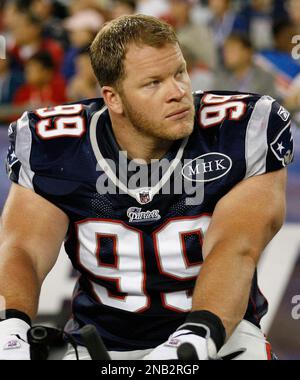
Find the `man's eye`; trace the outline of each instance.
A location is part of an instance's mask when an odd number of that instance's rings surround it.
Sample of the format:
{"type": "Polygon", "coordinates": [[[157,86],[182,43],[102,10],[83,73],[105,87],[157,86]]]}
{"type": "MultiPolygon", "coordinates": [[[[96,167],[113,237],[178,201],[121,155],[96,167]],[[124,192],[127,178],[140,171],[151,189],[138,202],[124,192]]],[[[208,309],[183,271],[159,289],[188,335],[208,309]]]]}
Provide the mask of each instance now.
{"type": "Polygon", "coordinates": [[[160,81],[158,80],[154,80],[150,82],[145,85],[145,87],[155,87],[159,85],[160,83],[160,81]]]}

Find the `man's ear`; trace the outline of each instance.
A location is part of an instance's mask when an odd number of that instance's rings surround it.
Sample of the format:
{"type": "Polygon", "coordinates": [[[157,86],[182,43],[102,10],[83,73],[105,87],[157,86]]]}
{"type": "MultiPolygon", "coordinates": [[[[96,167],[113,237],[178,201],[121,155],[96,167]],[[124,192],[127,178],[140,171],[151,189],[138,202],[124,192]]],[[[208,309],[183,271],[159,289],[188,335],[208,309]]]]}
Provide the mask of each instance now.
{"type": "Polygon", "coordinates": [[[123,112],[123,104],[120,96],[117,90],[113,87],[107,86],[103,86],[101,90],[102,90],[102,95],[106,104],[111,111],[117,114],[122,114],[123,112]]]}

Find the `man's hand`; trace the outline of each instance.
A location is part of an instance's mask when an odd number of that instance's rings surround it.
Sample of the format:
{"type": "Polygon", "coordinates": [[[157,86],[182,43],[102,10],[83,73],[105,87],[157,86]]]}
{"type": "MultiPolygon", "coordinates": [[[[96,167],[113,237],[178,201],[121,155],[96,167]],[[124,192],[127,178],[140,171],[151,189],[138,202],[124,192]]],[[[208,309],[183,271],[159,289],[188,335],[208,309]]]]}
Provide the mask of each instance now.
{"type": "Polygon", "coordinates": [[[30,327],[27,323],[20,319],[15,318],[11,318],[0,322],[0,360],[30,360],[30,348],[27,342],[27,332],[30,327]]]}
{"type": "Polygon", "coordinates": [[[208,360],[216,357],[216,348],[211,338],[207,339],[203,337],[198,335],[192,331],[187,329],[181,329],[172,334],[166,342],[157,347],[148,355],[143,358],[143,360],[178,360],[177,349],[184,343],[190,343],[194,347],[197,354],[199,360],[208,360]]]}

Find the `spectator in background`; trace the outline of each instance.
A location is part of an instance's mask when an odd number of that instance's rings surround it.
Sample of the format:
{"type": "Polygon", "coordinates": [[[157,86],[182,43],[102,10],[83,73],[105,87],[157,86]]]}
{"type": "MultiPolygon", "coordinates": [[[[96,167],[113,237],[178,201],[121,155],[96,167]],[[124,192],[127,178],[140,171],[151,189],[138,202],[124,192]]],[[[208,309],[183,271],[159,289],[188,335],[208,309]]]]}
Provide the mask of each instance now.
{"type": "Polygon", "coordinates": [[[11,44],[12,38],[11,32],[18,23],[18,17],[22,15],[22,13],[27,11],[29,4],[28,0],[12,0],[8,1],[5,1],[2,7],[0,15],[1,21],[1,35],[4,35],[8,44],[11,44]]]}
{"type": "Polygon", "coordinates": [[[30,12],[26,12],[18,16],[18,21],[12,31],[14,42],[10,48],[10,51],[15,60],[19,63],[20,67],[23,68],[23,66],[32,56],[38,52],[47,51],[51,57],[56,69],[59,70],[61,66],[64,53],[62,47],[55,41],[48,38],[44,38],[42,33],[43,27],[42,21],[30,12]]]}
{"type": "Polygon", "coordinates": [[[288,89],[287,95],[283,101],[283,105],[293,114],[293,118],[297,123],[298,127],[300,127],[300,73],[292,82],[288,89]]]}
{"type": "MultiPolygon", "coordinates": [[[[283,103],[288,110],[293,113],[294,120],[297,122],[298,127],[300,127],[300,74],[298,74],[293,80],[290,85],[287,92],[286,96],[284,99],[283,103]]],[[[300,36],[300,0],[287,0],[287,9],[290,19],[293,24],[295,28],[295,34],[300,36]]],[[[296,61],[299,63],[299,60],[296,61]]]]}
{"type": "Polygon", "coordinates": [[[91,65],[88,50],[87,48],[82,48],[78,53],[75,62],[76,69],[76,73],[72,79],[69,83],[67,88],[68,98],[72,101],[98,97],[101,96],[101,90],[99,86],[91,65]]]}
{"type": "Polygon", "coordinates": [[[107,8],[108,2],[108,1],[101,0],[103,1],[97,0],[68,0],[68,5],[69,13],[72,15],[79,13],[88,9],[90,10],[92,9],[98,12],[102,13],[103,10],[105,13],[105,8],[107,8]]]}
{"type": "Polygon", "coordinates": [[[6,55],[6,59],[0,59],[0,105],[11,103],[14,95],[17,90],[23,83],[23,76],[21,72],[13,70],[11,67],[11,59],[9,55],[6,55]]]}
{"type": "Polygon", "coordinates": [[[199,63],[204,64],[211,69],[215,68],[217,63],[216,52],[212,34],[209,28],[204,24],[199,24],[193,23],[190,16],[195,2],[194,0],[169,0],[170,6],[169,13],[162,18],[174,26],[180,43],[186,47],[195,57],[199,63]]]}
{"type": "Polygon", "coordinates": [[[250,2],[245,4],[242,9],[238,16],[240,20],[240,25],[243,25],[242,29],[249,35],[252,42],[255,48],[260,50],[263,49],[272,48],[273,44],[273,40],[272,27],[273,23],[278,17],[282,18],[285,12],[284,7],[284,2],[279,0],[274,1],[272,0],[251,0],[250,2]]]}
{"type": "Polygon", "coordinates": [[[137,0],[113,0],[112,3],[111,13],[110,18],[113,19],[117,18],[123,15],[128,15],[136,13],[137,4],[137,0]]]}
{"type": "Polygon", "coordinates": [[[69,34],[69,38],[71,43],[70,49],[66,52],[65,59],[63,65],[62,71],[64,78],[68,81],[73,77],[76,71],[75,66],[75,61],[78,54],[81,49],[84,48],[91,43],[97,33],[101,28],[104,22],[103,17],[96,11],[92,9],[86,9],[71,16],[66,19],[64,24],[69,34]]]}
{"type": "Polygon", "coordinates": [[[300,109],[300,73],[293,81],[290,86],[288,96],[284,99],[285,105],[289,110],[295,110],[298,108],[299,111],[300,109]]]}
{"type": "Polygon", "coordinates": [[[68,48],[68,41],[67,34],[63,27],[60,19],[55,16],[55,13],[58,6],[61,11],[61,6],[54,0],[32,0],[30,8],[31,12],[42,21],[43,27],[43,37],[50,38],[59,42],[64,48],[68,48]]]}
{"type": "Polygon", "coordinates": [[[293,58],[291,53],[294,46],[292,43],[292,39],[295,34],[295,28],[292,22],[287,19],[278,22],[274,24],[273,28],[274,48],[269,50],[264,50],[257,54],[255,58],[256,63],[266,70],[275,74],[277,98],[284,99],[287,95],[288,89],[292,81],[300,72],[300,65],[293,58]]]}
{"type": "Polygon", "coordinates": [[[287,9],[289,17],[291,21],[294,25],[296,34],[300,35],[300,0],[287,0],[287,9]]]}
{"type": "Polygon", "coordinates": [[[46,52],[39,52],[32,56],[27,62],[25,66],[25,84],[19,88],[15,95],[13,103],[16,105],[23,105],[29,108],[37,108],[63,103],[67,101],[65,93],[66,94],[65,83],[60,74],[55,71],[55,64],[52,59],[50,54],[46,52]]]}
{"type": "Polygon", "coordinates": [[[212,88],[219,90],[230,90],[263,94],[267,94],[276,97],[275,86],[275,80],[272,75],[254,64],[253,57],[254,51],[250,40],[247,36],[239,34],[233,34],[226,39],[223,52],[224,56],[224,70],[218,70],[215,76],[214,87],[212,88]]]}
{"type": "Polygon", "coordinates": [[[232,32],[237,31],[244,31],[244,26],[240,23],[240,19],[238,18],[236,13],[233,9],[231,0],[208,0],[208,6],[211,13],[209,24],[213,32],[215,46],[219,49],[219,50],[222,55],[222,48],[226,39],[232,32]]]}
{"type": "Polygon", "coordinates": [[[139,0],[137,4],[137,13],[139,14],[143,14],[153,16],[159,18],[168,13],[169,9],[169,0],[139,0]]]}
{"type": "Polygon", "coordinates": [[[205,91],[213,88],[214,75],[213,71],[209,69],[204,65],[200,63],[197,58],[194,54],[193,51],[183,44],[181,44],[181,48],[182,52],[187,64],[187,70],[189,74],[191,80],[192,86],[192,91],[196,91],[201,90],[205,91]]]}

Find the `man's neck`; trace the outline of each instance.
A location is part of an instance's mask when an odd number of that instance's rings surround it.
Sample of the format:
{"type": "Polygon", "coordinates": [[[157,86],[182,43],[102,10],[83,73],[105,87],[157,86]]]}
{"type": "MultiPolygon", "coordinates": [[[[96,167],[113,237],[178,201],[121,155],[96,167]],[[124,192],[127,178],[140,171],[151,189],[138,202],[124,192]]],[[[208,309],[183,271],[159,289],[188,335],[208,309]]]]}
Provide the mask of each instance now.
{"type": "Polygon", "coordinates": [[[122,151],[126,151],[129,159],[140,160],[147,161],[145,162],[150,163],[152,159],[159,159],[163,157],[168,151],[172,145],[173,141],[164,140],[147,135],[144,134],[137,130],[131,125],[127,122],[122,123],[112,118],[111,122],[114,135],[116,140],[122,151]]]}

